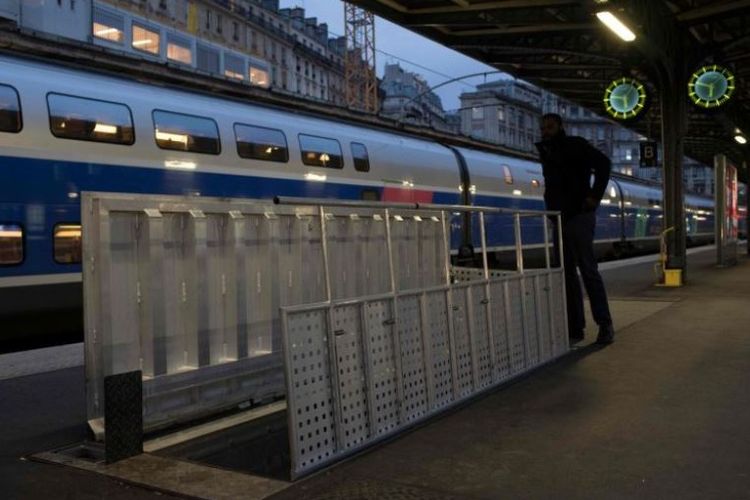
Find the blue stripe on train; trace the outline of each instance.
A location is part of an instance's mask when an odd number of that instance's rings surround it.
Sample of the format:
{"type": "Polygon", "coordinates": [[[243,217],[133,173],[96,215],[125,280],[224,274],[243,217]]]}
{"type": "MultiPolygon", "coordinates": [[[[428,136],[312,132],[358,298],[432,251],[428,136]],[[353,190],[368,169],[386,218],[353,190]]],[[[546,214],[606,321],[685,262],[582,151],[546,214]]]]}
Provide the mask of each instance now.
{"type": "MultiPolygon", "coordinates": [[[[361,199],[363,190],[376,190],[382,193],[382,188],[328,182],[324,183],[254,176],[244,176],[153,168],[143,168],[51,160],[5,157],[0,158],[0,223],[23,223],[25,239],[25,260],[20,266],[0,267],[0,276],[80,272],[80,265],[63,265],[54,262],[52,235],[54,224],[80,221],[80,204],[78,198],[69,198],[69,193],[93,191],[189,195],[256,198],[271,198],[277,195],[345,199],[361,199]]],[[[514,245],[514,236],[512,216],[487,215],[486,219],[487,243],[489,247],[514,245]]],[[[544,209],[543,201],[539,199],[477,195],[472,202],[478,205],[537,210],[544,209]]],[[[618,213],[616,207],[602,206],[599,211],[599,224],[597,228],[597,239],[620,238],[620,220],[609,215],[618,213]]],[[[521,224],[524,244],[541,243],[543,231],[541,218],[525,218],[521,224]]],[[[460,203],[459,193],[434,193],[433,203],[448,205],[460,203]]],[[[451,245],[456,249],[461,242],[460,217],[453,217],[451,228],[451,245]]],[[[472,234],[475,247],[480,247],[478,220],[474,216],[472,234]]]]}
{"type": "MultiPolygon", "coordinates": [[[[200,194],[206,196],[257,198],[269,199],[277,195],[345,199],[361,199],[363,189],[382,191],[382,188],[326,182],[314,182],[254,176],[245,176],[153,168],[143,168],[51,160],[5,157],[0,157],[0,223],[21,223],[24,229],[25,260],[20,266],[0,267],[0,276],[80,272],[80,265],[62,265],[54,262],[52,235],[54,224],[80,221],[80,199],[69,197],[69,193],[92,191],[165,194],[176,195],[200,194]]],[[[460,202],[459,193],[435,193],[432,202],[442,204],[455,204],[460,202]]]]}

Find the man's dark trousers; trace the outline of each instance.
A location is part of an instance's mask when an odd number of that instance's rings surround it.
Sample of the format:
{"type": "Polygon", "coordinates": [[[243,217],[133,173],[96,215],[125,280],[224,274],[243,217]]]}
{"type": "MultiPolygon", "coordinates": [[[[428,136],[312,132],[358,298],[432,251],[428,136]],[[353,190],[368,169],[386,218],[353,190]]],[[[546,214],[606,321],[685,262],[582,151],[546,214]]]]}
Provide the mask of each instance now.
{"type": "Polygon", "coordinates": [[[599,326],[611,325],[611,319],[605,287],[598,268],[593,245],[596,222],[596,215],[593,211],[567,216],[563,215],[563,234],[565,278],[569,334],[574,335],[583,331],[585,327],[585,321],[583,297],[577,270],[578,269],[590,300],[593,318],[599,326]]]}

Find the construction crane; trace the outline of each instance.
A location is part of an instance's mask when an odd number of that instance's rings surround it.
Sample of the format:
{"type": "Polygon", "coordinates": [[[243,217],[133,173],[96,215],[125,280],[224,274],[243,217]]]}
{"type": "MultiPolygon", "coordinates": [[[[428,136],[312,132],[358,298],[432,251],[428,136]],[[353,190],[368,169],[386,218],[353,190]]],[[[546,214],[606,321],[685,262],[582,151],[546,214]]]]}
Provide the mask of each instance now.
{"type": "Polygon", "coordinates": [[[344,1],[346,46],[345,63],[345,81],[346,103],[348,107],[358,109],[372,113],[378,113],[379,109],[378,96],[378,82],[376,74],[375,35],[375,22],[374,15],[366,10],[344,1]]]}

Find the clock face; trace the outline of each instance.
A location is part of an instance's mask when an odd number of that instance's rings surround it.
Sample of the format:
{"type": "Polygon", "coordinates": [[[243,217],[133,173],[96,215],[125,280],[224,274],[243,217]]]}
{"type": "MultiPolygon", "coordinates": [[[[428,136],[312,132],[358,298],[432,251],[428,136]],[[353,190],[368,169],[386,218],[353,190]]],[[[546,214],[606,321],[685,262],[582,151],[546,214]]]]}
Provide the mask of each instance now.
{"type": "Polygon", "coordinates": [[[644,109],[646,100],[646,91],[644,86],[636,80],[631,78],[622,78],[614,81],[608,86],[605,92],[604,101],[605,108],[609,115],[617,119],[624,120],[634,118],[644,109]]]}
{"type": "Polygon", "coordinates": [[[688,90],[690,98],[696,105],[707,108],[711,108],[720,106],[730,100],[735,88],[735,82],[734,75],[725,68],[717,65],[712,65],[708,66],[704,66],[693,74],[688,84],[688,90]]]}

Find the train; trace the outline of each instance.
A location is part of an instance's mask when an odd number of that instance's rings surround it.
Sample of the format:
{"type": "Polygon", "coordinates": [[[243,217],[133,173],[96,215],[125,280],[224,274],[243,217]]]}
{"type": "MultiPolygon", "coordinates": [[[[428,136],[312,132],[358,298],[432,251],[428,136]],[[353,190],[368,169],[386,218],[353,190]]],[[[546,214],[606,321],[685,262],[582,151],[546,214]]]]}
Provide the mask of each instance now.
{"type": "MultiPolygon", "coordinates": [[[[240,100],[146,82],[22,56],[0,55],[0,323],[0,340],[15,342],[27,337],[82,338],[82,312],[80,198],[83,191],[98,191],[251,198],[282,196],[483,205],[519,209],[543,209],[544,182],[539,164],[527,159],[438,142],[422,136],[240,100]]],[[[617,256],[656,249],[662,227],[662,194],[659,185],[613,174],[598,212],[596,247],[601,256],[617,256]]],[[[713,199],[689,193],[685,199],[688,238],[691,245],[709,242],[714,235],[713,199]]],[[[501,217],[487,223],[487,246],[493,257],[513,248],[513,232],[501,217]]],[[[476,244],[477,232],[458,224],[451,235],[452,248],[476,244]]],[[[525,228],[526,243],[542,244],[539,227],[525,228]]]]}

